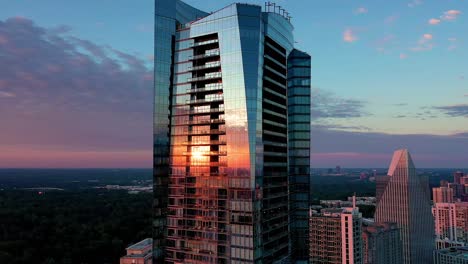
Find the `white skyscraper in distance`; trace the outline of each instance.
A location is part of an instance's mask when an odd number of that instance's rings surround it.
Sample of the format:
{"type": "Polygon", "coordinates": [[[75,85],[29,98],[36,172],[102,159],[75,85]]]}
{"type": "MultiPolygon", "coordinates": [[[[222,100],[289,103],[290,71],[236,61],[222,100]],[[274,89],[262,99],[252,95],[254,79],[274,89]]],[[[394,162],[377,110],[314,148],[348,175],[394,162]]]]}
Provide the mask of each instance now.
{"type": "Polygon", "coordinates": [[[431,203],[427,180],[417,175],[413,162],[409,153],[405,148],[395,151],[387,174],[389,178],[387,183],[376,206],[375,219],[376,222],[395,222],[400,229],[403,248],[403,263],[408,264],[423,264],[432,263],[432,251],[434,248],[434,223],[431,211],[431,203]]]}

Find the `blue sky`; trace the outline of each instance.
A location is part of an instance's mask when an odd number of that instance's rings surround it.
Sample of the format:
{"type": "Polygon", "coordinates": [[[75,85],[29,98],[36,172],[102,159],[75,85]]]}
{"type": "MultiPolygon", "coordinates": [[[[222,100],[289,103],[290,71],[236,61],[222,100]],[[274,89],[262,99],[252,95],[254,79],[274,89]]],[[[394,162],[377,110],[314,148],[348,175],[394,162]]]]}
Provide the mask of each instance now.
{"type": "MultiPolygon", "coordinates": [[[[395,148],[409,148],[417,167],[468,167],[468,2],[464,0],[391,0],[282,0],[277,2],[292,15],[297,47],[312,55],[312,150],[312,167],[386,167],[395,148]]],[[[101,0],[97,1],[17,0],[3,3],[0,13],[0,54],[7,55],[0,62],[0,118],[7,129],[0,130],[0,167],[151,167],[151,102],[151,77],[154,45],[153,41],[154,1],[101,0]]],[[[186,0],[187,3],[205,11],[216,11],[232,2],[228,0],[186,0]]],[[[247,2],[264,6],[264,1],[243,0],[247,2]]]]}

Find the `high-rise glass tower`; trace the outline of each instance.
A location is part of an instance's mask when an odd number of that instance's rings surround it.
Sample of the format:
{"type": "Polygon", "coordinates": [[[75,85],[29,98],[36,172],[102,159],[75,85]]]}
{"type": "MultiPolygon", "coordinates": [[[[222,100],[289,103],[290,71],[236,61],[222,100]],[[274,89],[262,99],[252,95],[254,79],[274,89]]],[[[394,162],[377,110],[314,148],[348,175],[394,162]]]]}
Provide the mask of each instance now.
{"type": "Polygon", "coordinates": [[[375,215],[375,221],[380,223],[387,222],[395,222],[400,230],[403,249],[403,263],[409,264],[422,263],[420,264],[432,263],[432,251],[434,248],[434,220],[431,211],[431,204],[428,183],[426,179],[416,174],[416,170],[410,155],[406,149],[395,150],[388,172],[388,180],[384,189],[377,203],[375,215]]]}
{"type": "Polygon", "coordinates": [[[178,0],[156,0],[155,39],[154,199],[154,254],[156,263],[282,263],[301,256],[291,251],[290,241],[296,239],[292,234],[297,227],[307,231],[307,223],[295,225],[291,223],[304,221],[301,210],[308,207],[309,187],[310,91],[310,56],[293,48],[292,26],[288,12],[268,2],[263,9],[259,6],[247,4],[233,4],[209,14],[189,6],[178,0]]]}

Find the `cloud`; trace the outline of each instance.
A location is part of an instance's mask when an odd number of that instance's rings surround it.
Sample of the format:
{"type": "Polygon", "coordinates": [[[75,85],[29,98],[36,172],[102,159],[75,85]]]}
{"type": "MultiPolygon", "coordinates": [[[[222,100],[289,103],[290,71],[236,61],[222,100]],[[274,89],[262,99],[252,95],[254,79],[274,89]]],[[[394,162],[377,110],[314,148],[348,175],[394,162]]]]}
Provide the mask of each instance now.
{"type": "Polygon", "coordinates": [[[348,28],[349,29],[346,29],[343,33],[343,40],[346,42],[354,42],[358,40],[358,38],[356,34],[353,30],[348,28]]]}
{"type": "Polygon", "coordinates": [[[315,120],[323,118],[352,118],[365,116],[370,115],[364,109],[366,102],[361,100],[351,99],[346,99],[338,97],[332,93],[319,88],[312,88],[312,97],[311,116],[313,116],[315,120]]]}
{"type": "Polygon", "coordinates": [[[445,12],[444,13],[441,17],[441,19],[446,20],[453,21],[451,20],[456,20],[457,18],[461,13],[461,11],[457,10],[449,10],[445,12]]]}
{"type": "MultiPolygon", "coordinates": [[[[0,45],[1,58],[0,63],[0,118],[2,125],[0,140],[0,152],[7,147],[11,149],[20,145],[27,149],[37,149],[41,146],[49,146],[61,151],[86,151],[101,152],[150,151],[152,147],[152,77],[152,69],[146,59],[69,35],[70,29],[65,27],[50,29],[36,25],[32,20],[18,17],[0,21],[0,34],[9,41],[0,45]]],[[[152,165],[151,154],[145,161],[148,167],[152,165]]],[[[121,166],[133,166],[128,163],[122,163],[121,166]]]]}
{"type": "Polygon", "coordinates": [[[418,44],[417,46],[410,48],[410,50],[415,51],[425,51],[432,50],[432,49],[434,46],[432,42],[433,39],[433,35],[428,33],[425,34],[424,33],[420,39],[419,38],[418,44]]]}
{"type": "Polygon", "coordinates": [[[360,7],[356,9],[355,9],[353,13],[356,14],[363,14],[368,13],[368,9],[364,7],[360,7]]]}
{"type": "Polygon", "coordinates": [[[441,21],[440,19],[432,18],[428,21],[428,24],[432,25],[436,25],[440,23],[441,21]]]}
{"type": "Polygon", "coordinates": [[[408,5],[408,7],[412,8],[420,5],[424,2],[421,0],[414,0],[407,4],[408,5]]]}
{"type": "Polygon", "coordinates": [[[385,168],[389,165],[393,151],[399,148],[409,148],[416,166],[420,168],[449,167],[466,167],[466,149],[468,149],[468,132],[449,135],[409,134],[399,134],[401,135],[363,131],[360,132],[352,131],[331,130],[323,127],[318,127],[312,124],[312,132],[313,137],[312,146],[312,154],[311,163],[312,167],[333,167],[339,164],[343,167],[364,167],[385,168]]]}
{"type": "Polygon", "coordinates": [[[9,92],[0,91],[0,98],[3,98],[14,97],[17,95],[13,94],[15,93],[9,92]]]}
{"type": "Polygon", "coordinates": [[[450,117],[463,117],[468,118],[468,104],[456,104],[458,105],[439,106],[434,106],[433,108],[440,111],[446,115],[450,117]]]}
{"type": "Polygon", "coordinates": [[[406,59],[408,57],[407,54],[404,53],[400,53],[399,58],[402,59],[406,59]]]}

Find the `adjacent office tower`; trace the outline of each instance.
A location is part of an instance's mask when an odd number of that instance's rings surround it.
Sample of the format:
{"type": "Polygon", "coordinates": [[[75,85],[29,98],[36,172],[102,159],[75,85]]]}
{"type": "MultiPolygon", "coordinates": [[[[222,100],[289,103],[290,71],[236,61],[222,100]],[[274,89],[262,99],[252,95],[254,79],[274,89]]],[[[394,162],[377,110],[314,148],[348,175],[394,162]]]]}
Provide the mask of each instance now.
{"type": "Polygon", "coordinates": [[[436,242],[437,248],[445,248],[455,246],[468,246],[468,202],[461,202],[459,203],[436,203],[432,209],[435,221],[435,226],[436,242]]]}
{"type": "Polygon", "coordinates": [[[320,213],[316,213],[311,210],[310,215],[310,229],[309,234],[310,238],[310,256],[309,263],[314,264],[341,264],[345,263],[354,264],[363,264],[362,231],[362,216],[358,208],[352,208],[330,208],[322,209],[320,213]]]}
{"type": "Polygon", "coordinates": [[[156,0],[155,35],[155,65],[154,190],[155,194],[154,243],[155,261],[161,263],[277,263],[295,258],[303,251],[292,251],[291,241],[303,240],[304,236],[291,238],[291,234],[297,234],[296,227],[306,233],[307,225],[293,224],[303,222],[303,211],[309,195],[308,170],[304,170],[305,164],[309,165],[310,105],[310,56],[293,48],[292,26],[288,12],[268,2],[262,12],[261,6],[246,4],[233,4],[209,14],[194,8],[178,0],[156,0]]]}
{"type": "Polygon", "coordinates": [[[454,192],[452,188],[446,187],[437,187],[439,188],[434,188],[432,189],[433,193],[433,202],[434,204],[439,203],[449,203],[453,202],[454,192]]]}
{"type": "Polygon", "coordinates": [[[309,218],[310,184],[310,108],[311,90],[310,88],[311,56],[294,48],[288,58],[288,132],[289,170],[290,215],[291,221],[290,229],[292,242],[291,247],[292,255],[295,260],[308,260],[308,227],[309,218]]]}
{"type": "Polygon", "coordinates": [[[396,223],[378,223],[367,221],[363,221],[362,233],[363,247],[363,264],[398,264],[402,263],[402,246],[400,236],[400,231],[396,223]]]}
{"type": "Polygon", "coordinates": [[[376,205],[375,222],[396,222],[400,230],[403,248],[403,263],[408,264],[412,264],[419,263],[423,264],[432,263],[432,251],[434,247],[434,223],[431,211],[430,199],[428,185],[426,180],[416,174],[415,168],[409,152],[405,149],[395,151],[388,172],[388,181],[380,198],[376,205]]]}

